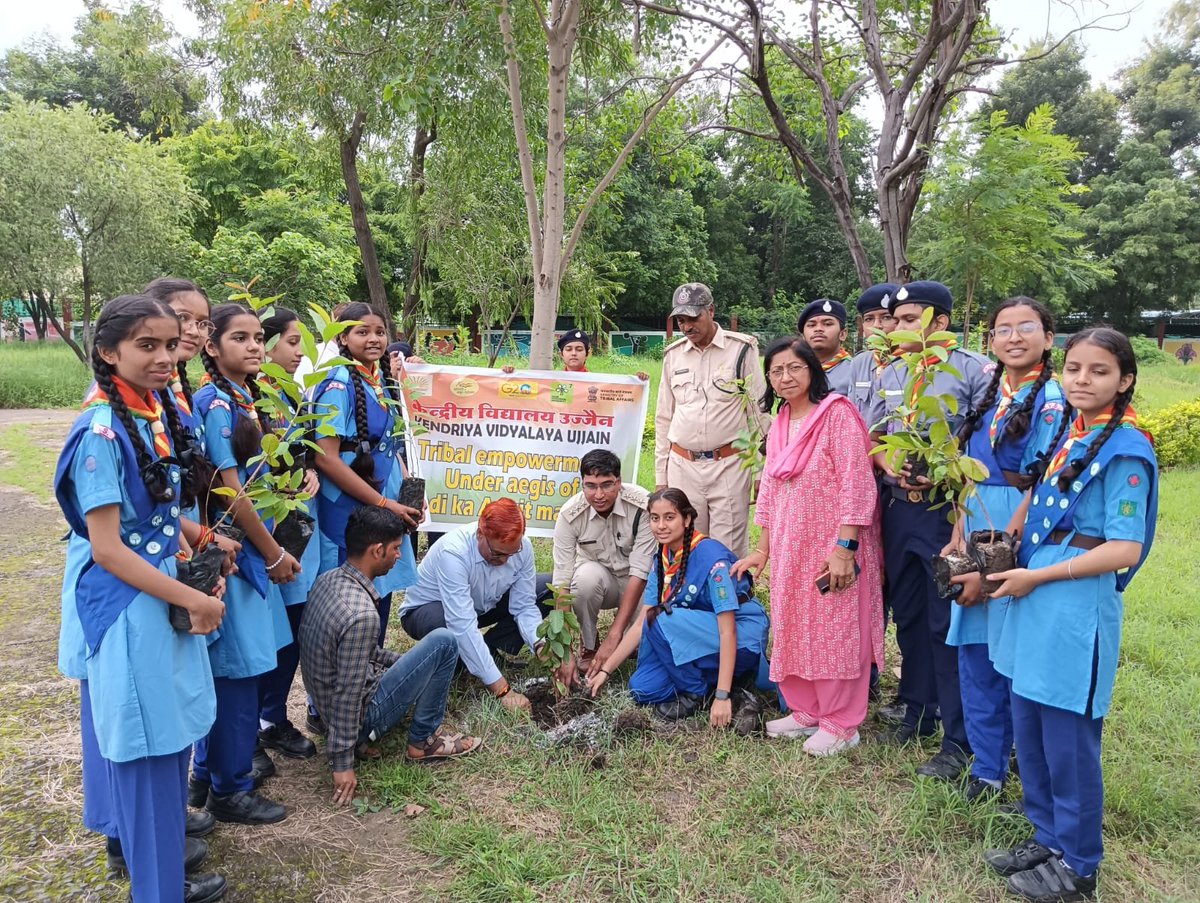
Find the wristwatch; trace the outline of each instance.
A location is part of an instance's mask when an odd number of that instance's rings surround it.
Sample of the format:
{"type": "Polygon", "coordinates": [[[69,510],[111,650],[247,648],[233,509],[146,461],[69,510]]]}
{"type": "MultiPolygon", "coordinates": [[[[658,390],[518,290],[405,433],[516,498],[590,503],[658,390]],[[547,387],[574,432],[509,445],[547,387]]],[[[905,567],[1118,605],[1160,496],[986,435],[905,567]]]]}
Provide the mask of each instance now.
{"type": "Polygon", "coordinates": [[[730,693],[727,691],[719,689],[716,689],[714,693],[714,699],[722,701],[730,699],[730,693]]]}
{"type": "Polygon", "coordinates": [[[852,539],[844,539],[840,538],[836,540],[836,545],[840,546],[852,552],[856,551],[859,547],[859,543],[858,540],[852,539]]]}

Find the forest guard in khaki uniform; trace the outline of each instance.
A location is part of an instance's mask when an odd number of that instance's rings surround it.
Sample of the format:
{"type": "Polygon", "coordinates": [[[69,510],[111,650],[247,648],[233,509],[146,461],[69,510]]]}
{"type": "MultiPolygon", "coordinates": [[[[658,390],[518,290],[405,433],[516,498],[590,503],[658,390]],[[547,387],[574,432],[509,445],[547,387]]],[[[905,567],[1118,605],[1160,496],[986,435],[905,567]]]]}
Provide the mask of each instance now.
{"type": "Polygon", "coordinates": [[[671,314],[684,337],[664,350],[663,374],[656,408],[655,479],[657,489],[669,486],[683,490],[697,510],[695,529],[727,546],[739,558],[747,553],[751,477],[732,443],[749,425],[765,435],[769,424],[757,405],[765,391],[756,339],[750,336],[722,329],[714,320],[714,302],[709,287],[691,282],[675,289],[671,314]],[[745,403],[736,381],[743,379],[750,403],[745,403]]]}

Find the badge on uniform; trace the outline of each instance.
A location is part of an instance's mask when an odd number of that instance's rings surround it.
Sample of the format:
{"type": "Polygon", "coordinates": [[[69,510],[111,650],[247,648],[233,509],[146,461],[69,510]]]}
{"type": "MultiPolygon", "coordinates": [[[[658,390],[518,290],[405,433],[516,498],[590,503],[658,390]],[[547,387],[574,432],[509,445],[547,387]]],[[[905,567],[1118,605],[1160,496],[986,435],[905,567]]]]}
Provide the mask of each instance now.
{"type": "Polygon", "coordinates": [[[1130,500],[1121,500],[1118,507],[1118,511],[1121,516],[1128,517],[1132,517],[1136,515],[1137,511],[1137,502],[1130,500]]]}

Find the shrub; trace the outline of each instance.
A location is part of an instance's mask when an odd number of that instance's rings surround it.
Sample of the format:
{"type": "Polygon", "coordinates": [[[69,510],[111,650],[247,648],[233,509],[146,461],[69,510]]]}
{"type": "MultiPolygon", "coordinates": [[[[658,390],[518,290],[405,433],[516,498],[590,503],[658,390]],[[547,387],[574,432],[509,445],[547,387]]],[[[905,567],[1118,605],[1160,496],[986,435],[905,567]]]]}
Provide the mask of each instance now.
{"type": "Polygon", "coordinates": [[[1141,418],[1141,426],[1153,436],[1157,459],[1161,467],[1200,465],[1200,400],[1179,403],[1141,418]]]}
{"type": "Polygon", "coordinates": [[[1167,363],[1177,363],[1174,357],[1159,348],[1156,340],[1143,336],[1131,336],[1130,340],[1139,366],[1143,366],[1167,363]]]}

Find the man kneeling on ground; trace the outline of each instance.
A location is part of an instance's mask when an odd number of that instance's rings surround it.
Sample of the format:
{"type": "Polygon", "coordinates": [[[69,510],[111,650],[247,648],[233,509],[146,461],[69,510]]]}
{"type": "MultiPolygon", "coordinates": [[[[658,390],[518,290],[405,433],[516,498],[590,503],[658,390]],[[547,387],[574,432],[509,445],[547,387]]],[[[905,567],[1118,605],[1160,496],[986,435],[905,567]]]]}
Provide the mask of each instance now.
{"type": "Polygon", "coordinates": [[[394,513],[378,507],[362,506],[351,513],[346,530],[347,562],[317,578],[309,595],[299,640],[304,683],[328,729],[326,746],[333,772],[334,804],[345,805],[354,798],[357,782],[354,767],[356,753],[368,754],[369,745],[402,722],[409,709],[413,709],[406,757],[413,761],[453,758],[476,750],[481,738],[441,732],[441,727],[458,652],[455,636],[447,629],[433,630],[404,655],[379,647],[379,597],[371,580],[388,572],[398,560],[402,543],[407,541],[406,524],[394,513]]]}

